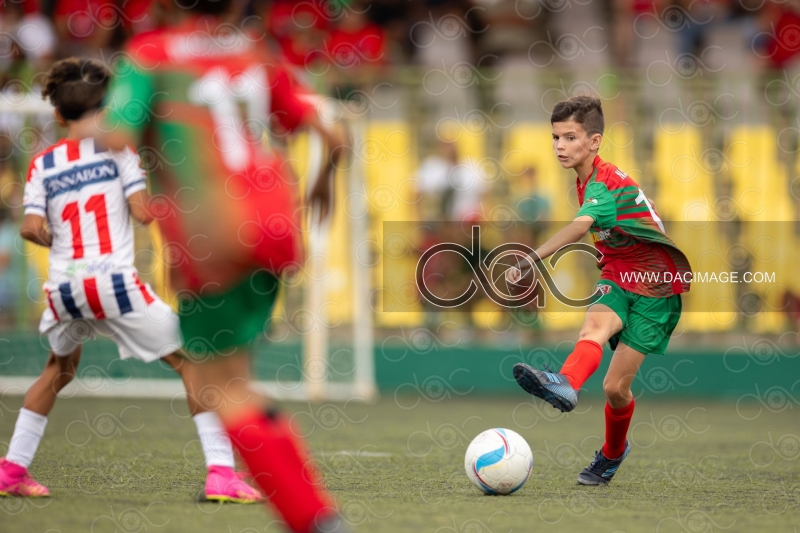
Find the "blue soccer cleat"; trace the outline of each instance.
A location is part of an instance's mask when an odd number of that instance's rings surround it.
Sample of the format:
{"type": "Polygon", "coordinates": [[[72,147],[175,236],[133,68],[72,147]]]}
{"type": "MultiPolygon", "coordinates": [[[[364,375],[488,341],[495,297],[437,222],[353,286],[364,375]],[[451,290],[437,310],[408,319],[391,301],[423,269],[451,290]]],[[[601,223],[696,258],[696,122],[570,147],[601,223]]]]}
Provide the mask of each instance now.
{"type": "Polygon", "coordinates": [[[546,372],[537,370],[526,364],[518,363],[513,368],[514,376],[519,385],[527,392],[546,401],[562,412],[571,412],[577,404],[579,392],[573,389],[566,377],[562,374],[553,372],[545,364],[546,372]]]}
{"type": "Polygon", "coordinates": [[[595,457],[591,464],[580,473],[577,479],[577,483],[583,485],[608,485],[614,476],[619,466],[629,453],[631,448],[629,443],[626,439],[625,451],[618,459],[609,459],[604,456],[601,450],[596,452],[595,457]]]}

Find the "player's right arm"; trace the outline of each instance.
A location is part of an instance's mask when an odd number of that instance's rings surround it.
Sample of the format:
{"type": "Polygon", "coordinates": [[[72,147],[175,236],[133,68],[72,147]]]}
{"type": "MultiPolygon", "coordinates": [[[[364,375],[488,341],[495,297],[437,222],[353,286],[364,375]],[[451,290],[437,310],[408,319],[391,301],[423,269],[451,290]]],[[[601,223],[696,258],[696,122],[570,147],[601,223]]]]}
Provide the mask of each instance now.
{"type": "Polygon", "coordinates": [[[25,239],[38,245],[49,247],[52,245],[52,235],[48,230],[45,224],[45,218],[37,214],[25,214],[20,230],[20,236],[25,239]]]}
{"type": "Polygon", "coordinates": [[[603,229],[613,228],[616,223],[616,202],[605,183],[595,181],[588,185],[584,193],[584,201],[574,220],[538,248],[536,252],[541,259],[548,257],[564,246],[578,241],[584,237],[593,226],[603,229]]]}
{"type": "Polygon", "coordinates": [[[535,250],[540,260],[547,258],[564,246],[574,243],[582,239],[588,232],[594,222],[592,217],[586,215],[582,215],[577,217],[569,224],[563,228],[535,250]]]}
{"type": "Polygon", "coordinates": [[[47,214],[47,194],[40,171],[35,164],[39,157],[34,157],[30,164],[27,175],[23,201],[24,209],[24,216],[20,231],[20,236],[25,239],[36,244],[47,247],[51,247],[53,238],[45,223],[47,214]]]}

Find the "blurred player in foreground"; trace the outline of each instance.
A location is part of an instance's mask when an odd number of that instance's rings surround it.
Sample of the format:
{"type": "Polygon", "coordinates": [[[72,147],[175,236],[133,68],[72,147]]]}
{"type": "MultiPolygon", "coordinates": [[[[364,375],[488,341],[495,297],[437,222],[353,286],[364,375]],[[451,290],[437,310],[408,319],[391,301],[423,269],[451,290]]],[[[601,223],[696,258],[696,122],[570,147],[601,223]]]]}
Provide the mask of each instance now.
{"type": "Polygon", "coordinates": [[[305,449],[287,421],[263,396],[251,388],[249,345],[264,332],[280,288],[280,274],[300,260],[299,216],[294,185],[288,166],[276,153],[262,149],[262,137],[267,126],[288,133],[299,127],[310,127],[321,135],[331,151],[308,197],[323,219],[330,207],[334,163],[344,144],[344,135],[323,124],[279,60],[269,55],[262,36],[238,31],[227,20],[234,3],[229,0],[168,0],[164,6],[168,20],[166,28],[134,37],[125,47],[129,60],[121,63],[109,89],[105,117],[98,116],[94,129],[86,132],[116,150],[129,145],[154,149],[164,161],[151,171],[153,193],[160,198],[158,221],[169,253],[171,283],[183,295],[179,304],[180,327],[190,364],[188,372],[194,393],[219,415],[231,439],[260,487],[291,530],[298,532],[345,531],[334,503],[319,481],[305,449]]]}
{"type": "Polygon", "coordinates": [[[609,483],[631,449],[626,436],[635,406],[630,386],[647,353],[664,354],[671,335],[679,320],[682,307],[680,294],[689,290],[691,271],[688,260],[667,235],[651,201],[631,178],[612,164],[604,161],[597,155],[602,139],[604,121],[600,99],[580,96],[556,104],[551,117],[554,152],[563,167],[576,170],[577,191],[580,208],[575,220],[534,251],[543,260],[562,247],[580,240],[590,231],[596,248],[602,255],[598,264],[602,279],[595,285],[599,299],[589,307],[574,350],[567,358],[559,373],[541,371],[521,363],[514,366],[514,376],[524,390],[546,401],[563,412],[573,411],[577,403],[580,388],[599,366],[604,345],[607,341],[615,352],[602,385],[607,401],[605,409],[606,432],[604,445],[590,465],[581,472],[577,481],[584,485],[604,485],[609,483]]]}
{"type": "MultiPolygon", "coordinates": [[[[50,249],[48,281],[43,285],[48,305],[40,324],[40,332],[48,336],[51,352],[43,373],[26,394],[5,459],[0,459],[0,496],[48,497],[48,489],[34,480],[27,472],[36,452],[58,392],[72,380],[79,365],[83,340],[99,333],[113,338],[123,359],[134,357],[149,363],[162,358],[185,378],[184,363],[174,352],[180,348],[178,317],[139,279],[134,264],[134,238],[130,218],[147,225],[154,219],[144,207],[149,198],[138,154],[127,148],[113,152],[80,133],[81,122],[93,119],[80,117],[100,107],[111,73],[97,60],[71,58],[56,62],[48,72],[42,95],[54,105],[58,124],[68,129],[67,137],[32,158],[24,194],[25,216],[20,233],[23,238],[50,249]]],[[[242,481],[235,472],[233,450],[219,419],[188,395],[189,408],[195,422],[208,469],[205,491],[208,500],[248,503],[264,500],[260,493],[242,481]]]]}

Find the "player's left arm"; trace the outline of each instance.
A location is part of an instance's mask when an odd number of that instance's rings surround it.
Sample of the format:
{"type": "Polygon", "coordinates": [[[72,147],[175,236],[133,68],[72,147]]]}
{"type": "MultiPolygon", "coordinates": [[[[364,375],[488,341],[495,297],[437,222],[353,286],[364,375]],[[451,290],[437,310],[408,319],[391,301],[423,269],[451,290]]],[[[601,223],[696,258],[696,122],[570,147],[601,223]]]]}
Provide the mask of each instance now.
{"type": "Polygon", "coordinates": [[[277,67],[273,73],[271,107],[271,111],[285,129],[291,131],[301,127],[307,127],[320,134],[327,149],[327,154],[312,188],[308,195],[309,202],[312,206],[319,206],[320,220],[324,219],[331,208],[334,172],[348,145],[346,133],[340,125],[324,121],[320,115],[318,103],[319,99],[316,95],[305,93],[292,78],[287,70],[277,67]]]}
{"type": "Polygon", "coordinates": [[[155,219],[148,207],[148,204],[150,200],[150,194],[145,190],[141,190],[134,193],[127,198],[131,217],[138,222],[145,225],[149,225],[155,219]]]}
{"type": "Polygon", "coordinates": [[[303,123],[320,134],[325,144],[328,148],[328,155],[325,159],[313,187],[308,194],[309,203],[313,207],[318,205],[321,220],[325,219],[330,209],[333,196],[333,179],[338,163],[343,156],[347,145],[347,139],[343,129],[339,125],[322,123],[318,112],[308,114],[303,123]]]}

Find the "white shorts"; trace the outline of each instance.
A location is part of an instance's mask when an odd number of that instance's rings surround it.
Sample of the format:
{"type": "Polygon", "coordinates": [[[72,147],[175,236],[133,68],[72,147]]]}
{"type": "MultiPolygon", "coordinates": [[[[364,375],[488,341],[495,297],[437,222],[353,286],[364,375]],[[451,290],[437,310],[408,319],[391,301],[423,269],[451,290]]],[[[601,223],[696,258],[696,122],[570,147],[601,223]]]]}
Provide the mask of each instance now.
{"type": "Polygon", "coordinates": [[[135,270],[131,269],[82,279],[78,278],[60,283],[47,281],[44,285],[48,306],[41,319],[39,331],[48,336],[51,349],[56,356],[65,356],[72,352],[87,338],[96,338],[97,334],[109,337],[116,343],[121,359],[136,358],[149,363],[177,351],[183,345],[180,336],[179,319],[169,306],[155,295],[149,285],[141,282],[135,270]]]}

